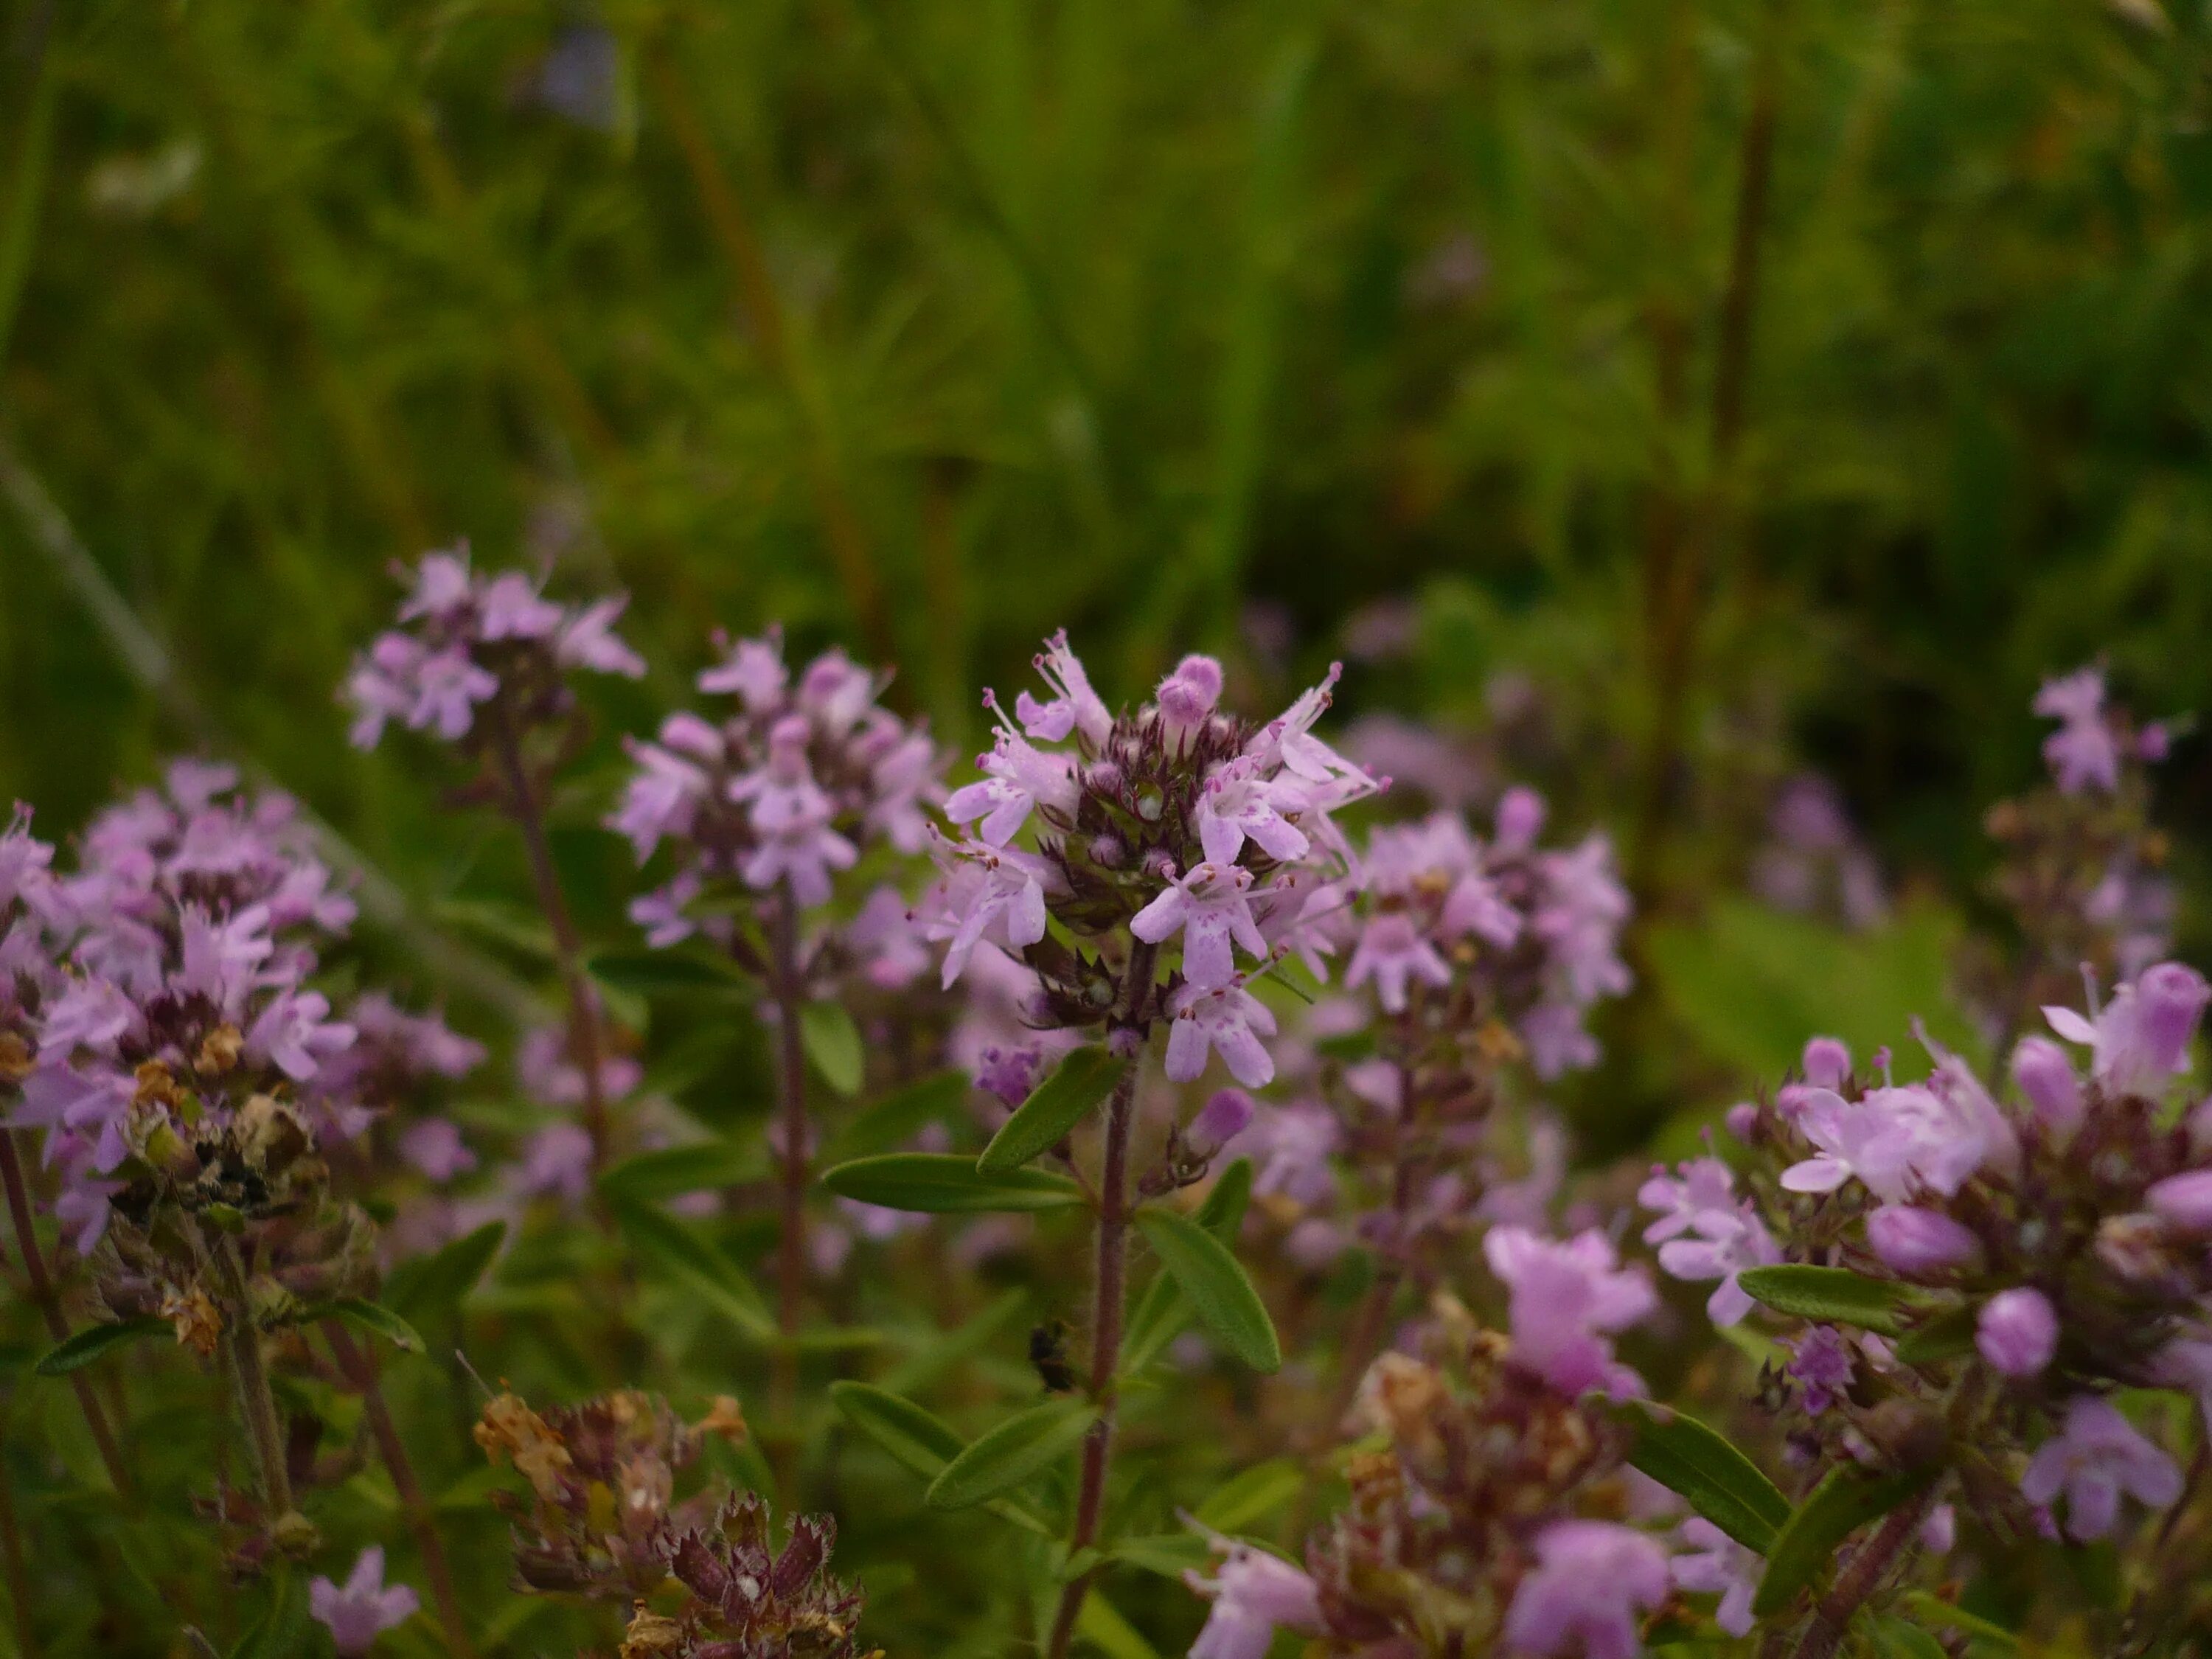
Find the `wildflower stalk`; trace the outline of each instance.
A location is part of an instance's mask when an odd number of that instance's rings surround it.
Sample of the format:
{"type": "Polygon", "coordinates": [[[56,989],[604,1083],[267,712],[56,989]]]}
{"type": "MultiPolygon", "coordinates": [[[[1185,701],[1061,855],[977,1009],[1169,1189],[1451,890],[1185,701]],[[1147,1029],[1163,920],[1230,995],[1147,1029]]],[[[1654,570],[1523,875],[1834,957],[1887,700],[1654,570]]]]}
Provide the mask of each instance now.
{"type": "Polygon", "coordinates": [[[1910,1545],[1936,1501],[1933,1485],[1890,1513],[1846,1565],[1828,1591],[1816,1601],[1813,1618],[1796,1644],[1793,1659],[1833,1659],[1860,1607],[1881,1586],[1910,1545]]]}
{"type": "Polygon", "coordinates": [[[275,1523],[294,1510],[289,1473],[285,1437],[266,1370],[243,1267],[234,1245],[228,1238],[222,1240],[214,1255],[225,1303],[222,1342],[232,1376],[238,1409],[248,1431],[248,1440],[267,1519],[275,1523]]]}
{"type": "Polygon", "coordinates": [[[567,997],[570,1050],[583,1079],[585,1126],[591,1140],[593,1171],[604,1166],[610,1127],[602,1079],[603,1040],[597,1006],[584,968],[581,945],[562,890],[548,838],[544,808],[530,780],[519,732],[504,690],[488,708],[495,756],[501,770],[508,812],[524,840],[538,905],[553,934],[557,966],[567,997]]]}
{"type": "MultiPolygon", "coordinates": [[[[62,1312],[36,1240],[33,1216],[14,1129],[0,1129],[0,1183],[3,1186],[32,1298],[39,1308],[52,1338],[60,1343],[71,1334],[67,1319],[62,1312]]],[[[112,1434],[106,1414],[82,1370],[71,1372],[69,1379],[107,1476],[118,1496],[135,1502],[136,1490],[112,1434]]]]}
{"type": "Polygon", "coordinates": [[[342,1373],[360,1397],[372,1433],[400,1501],[403,1514],[414,1537],[438,1612],[448,1651],[459,1659],[474,1659],[475,1651],[456,1593],[450,1566],[428,1504],[384,1397],[372,1356],[336,1321],[325,1321],[321,1329],[342,1373]]]}
{"type": "MultiPolygon", "coordinates": [[[[1123,1074],[1109,1101],[1099,1190],[1089,1394],[1100,1415],[1084,1439],[1078,1499],[1067,1549],[1070,1558],[1095,1543],[1103,1510],[1115,1430],[1118,1366],[1126,1301],[1127,1224],[1129,1217],[1127,1166],[1138,1067],[1133,1065],[1123,1074]]],[[[1143,1028],[1132,1023],[1151,989],[1156,960],[1155,946],[1134,942],[1121,988],[1121,1010],[1111,1030],[1109,1042],[1133,1032],[1141,1046],[1143,1028]]],[[[1064,1659],[1096,1570],[1085,1572],[1065,1587],[1057,1607],[1047,1648],[1048,1659],[1064,1659]]]]}
{"type": "Polygon", "coordinates": [[[11,1486],[3,1468],[0,1468],[0,1560],[4,1560],[17,1649],[21,1659],[38,1659],[40,1651],[32,1613],[33,1602],[11,1486]]]}
{"type": "Polygon", "coordinates": [[[808,1180],[806,1068],[802,1031],[796,901],[787,883],[778,889],[771,915],[772,994],[776,1009],[779,1049],[781,1148],[777,1307],[780,1340],[772,1357],[771,1413],[783,1465],[777,1472],[787,1501],[793,1499],[797,1452],[798,1354],[796,1340],[808,1261],[805,1198],[808,1180]]]}

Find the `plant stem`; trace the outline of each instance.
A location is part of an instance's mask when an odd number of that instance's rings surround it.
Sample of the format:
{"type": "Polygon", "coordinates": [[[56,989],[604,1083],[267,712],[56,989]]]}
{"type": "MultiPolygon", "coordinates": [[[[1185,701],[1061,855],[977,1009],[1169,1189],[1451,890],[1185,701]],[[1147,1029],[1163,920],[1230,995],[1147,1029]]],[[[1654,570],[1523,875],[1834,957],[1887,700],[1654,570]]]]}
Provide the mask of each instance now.
{"type": "MultiPolygon", "coordinates": [[[[1079,1498],[1067,1548],[1070,1558],[1095,1542],[1102,1514],[1115,1431],[1118,1366],[1126,1299],[1127,1222],[1129,1216],[1127,1169],[1138,1066],[1131,1064],[1109,1100],[1099,1200],[1096,1253],[1089,1394],[1100,1415],[1083,1441],[1079,1498]]],[[[1140,1038],[1146,1029],[1156,951],[1140,941],[1134,945],[1123,981],[1121,1009],[1109,1031],[1135,1030],[1140,1038]]],[[[1064,1659],[1096,1569],[1072,1580],[1062,1591],[1046,1649],[1048,1659],[1064,1659]]]]}
{"type": "MultiPolygon", "coordinates": [[[[71,1333],[55,1294],[36,1240],[32,1211],[17,1146],[17,1130],[0,1128],[0,1176],[32,1296],[56,1342],[66,1340],[71,1333]]],[[[103,1411],[87,1376],[79,1370],[68,1377],[109,1480],[119,1496],[135,1504],[136,1491],[103,1411]]]]}
{"type": "Polygon", "coordinates": [[[475,1653],[455,1589],[449,1564],[426,1498],[383,1395],[373,1357],[337,1321],[325,1321],[322,1330],[340,1369],[362,1401],[365,1414],[415,1540],[446,1636],[447,1650],[459,1659],[472,1659],[475,1653]]]}
{"type": "Polygon", "coordinates": [[[21,1659],[38,1659],[40,1650],[32,1609],[32,1595],[10,1480],[3,1466],[0,1468],[0,1556],[3,1556],[14,1619],[16,1644],[21,1659]]]}
{"type": "Polygon", "coordinates": [[[806,1066],[801,1027],[796,902],[787,884],[779,888],[771,915],[772,992],[777,1018],[781,1126],[777,1318],[781,1340],[772,1356],[770,1419],[779,1439],[779,1483],[787,1503],[795,1502],[799,1364],[796,1341],[808,1265],[805,1200],[808,1178],[806,1066]]]}
{"type": "Polygon", "coordinates": [[[246,1425],[268,1521],[273,1523],[293,1510],[285,1438],[264,1365],[244,1270],[234,1244],[225,1237],[214,1253],[224,1291],[222,1344],[232,1370],[240,1413],[246,1425]]]}
{"type": "Polygon", "coordinates": [[[516,724],[504,690],[489,704],[488,717],[511,817],[524,839],[538,905],[553,934],[558,969],[567,997],[570,1053],[583,1077],[585,1126],[591,1139],[593,1171],[603,1168],[607,1151],[609,1120],[602,1079],[604,1045],[597,1003],[584,969],[581,945],[568,909],[551,853],[543,805],[531,781],[516,724]]]}
{"type": "Polygon", "coordinates": [[[1827,1593],[1816,1600],[1813,1618],[1795,1649],[1795,1659],[1832,1659],[1859,1608],[1879,1588],[1934,1505],[1936,1488],[1932,1486],[1889,1514],[1865,1544],[1852,1556],[1827,1593]]]}

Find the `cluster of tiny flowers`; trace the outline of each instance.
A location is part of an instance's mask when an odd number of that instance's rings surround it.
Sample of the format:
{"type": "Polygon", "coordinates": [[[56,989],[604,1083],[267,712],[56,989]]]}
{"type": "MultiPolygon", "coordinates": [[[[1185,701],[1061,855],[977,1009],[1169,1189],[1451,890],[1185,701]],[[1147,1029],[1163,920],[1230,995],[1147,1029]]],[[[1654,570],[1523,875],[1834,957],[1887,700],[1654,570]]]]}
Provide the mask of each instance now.
{"type": "Polygon", "coordinates": [[[45,1129],[44,1160],[60,1173],[59,1214],[82,1252],[101,1237],[114,1194],[146,1169],[149,1149],[228,1133],[236,1109],[265,1097],[319,1138],[358,1136],[386,1093],[427,1066],[465,1069],[477,1053],[429,1016],[403,1016],[382,998],[369,1001],[370,1040],[311,984],[322,949],[350,926],[355,906],[332,883],[289,797],[241,794],[232,769],[185,760],[171,766],[162,790],[145,790],[98,816],[83,836],[76,869],[59,875],[21,816],[0,845],[0,908],[7,914],[4,1060],[21,1097],[12,1121],[45,1129]]]}
{"type": "MultiPolygon", "coordinates": [[[[1359,1437],[1345,1471],[1351,1494],[1343,1510],[1307,1539],[1304,1570],[1245,1545],[1215,1540],[1226,1557],[1214,1577],[1190,1580],[1212,1603],[1192,1659],[1259,1659],[1279,1627],[1320,1641],[1319,1652],[1365,1658],[1450,1651],[1629,1659],[1639,1650],[1642,1620],[1667,1601],[1678,1581],[1665,1540],[1640,1527],[1592,1516],[1633,1510],[1646,1494],[1623,1466],[1626,1434],[1583,1391],[1617,1373],[1604,1333],[1640,1316],[1654,1304],[1649,1284],[1615,1266],[1610,1248],[1595,1234],[1563,1243],[1522,1234],[1492,1253],[1512,1293],[1511,1338],[1480,1328],[1456,1301],[1440,1296],[1408,1351],[1386,1352],[1366,1375],[1350,1426],[1359,1437]]],[[[1695,1553],[1682,1559],[1686,1588],[1707,1563],[1695,1553]]]]}
{"type": "Polygon", "coordinates": [[[399,608],[400,628],[384,632],[356,661],[344,689],[356,715],[350,738],[357,748],[374,749],[391,721],[468,747],[486,741],[480,712],[498,699],[498,717],[514,731],[565,720],[574,708],[565,676],[577,669],[639,678],[645,664],[611,629],[628,601],[619,595],[566,608],[543,597],[539,582],[517,570],[486,576],[472,572],[466,548],[425,555],[413,571],[411,590],[399,608]]]}
{"type": "MultiPolygon", "coordinates": [[[[655,946],[671,945],[701,930],[726,939],[732,925],[727,915],[701,914],[693,907],[718,884],[734,882],[756,893],[787,892],[798,906],[822,906],[832,896],[834,875],[854,867],[870,840],[906,854],[920,854],[929,842],[926,810],[942,802],[939,757],[925,727],[902,720],[878,702],[888,678],[853,663],[841,649],[824,652],[793,677],[783,660],[781,636],[726,642],[726,659],[697,677],[701,691],[736,698],[737,711],[718,720],[681,711],[665,720],[655,741],[629,743],[635,769],[608,825],[629,839],[641,866],[665,844],[673,848],[677,870],[667,884],[633,902],[630,913],[655,946]]],[[[894,889],[880,889],[864,907],[856,944],[874,962],[890,959],[893,980],[919,969],[919,947],[902,924],[906,904],[894,889]]]]}
{"type": "Polygon", "coordinates": [[[1835,785],[1818,774],[1804,773],[1786,780],[1777,792],[1768,818],[1768,839],[1754,857],[1749,876],[1752,889],[1768,903],[1788,912],[1829,916],[1856,929],[1876,926],[1889,908],[1881,872],[1874,856],[1850,818],[1835,785]]]}
{"type": "Polygon", "coordinates": [[[2092,666],[2045,684],[2033,701],[2036,714],[2059,722],[2042,748],[2051,776],[2049,787],[1996,805],[1988,816],[1988,828],[2003,851],[1995,889],[2018,917],[2023,935],[2041,946],[2040,958],[2028,964],[2044,1000],[2063,994],[2060,983],[2083,961],[2115,977],[2131,977],[2168,949],[2175,902],[2173,885],[2164,872],[2168,843],[2148,822],[2149,768],[2166,758],[2172,735],[2164,723],[2140,723],[2109,701],[2102,671],[2092,666]]]}
{"type": "Polygon", "coordinates": [[[767,1507],[756,1494],[736,1496],[712,1487],[684,1500],[676,1498],[677,1478],[697,1461],[710,1435],[742,1442],[747,1427],[734,1400],[720,1398],[698,1425],[687,1425],[659,1397],[627,1389],[576,1406],[539,1412],[510,1392],[487,1403],[474,1437],[495,1464],[509,1463],[528,1485],[527,1494],[496,1492],[494,1501],[514,1523],[516,1579],[525,1589],[599,1600],[629,1613],[621,1659],[857,1659],[860,1596],[827,1573],[836,1526],[829,1516],[797,1516],[781,1551],[771,1550],[767,1507]],[[684,1595],[674,1613],[657,1612],[647,1601],[672,1583],[684,1595]]]}
{"type": "Polygon", "coordinates": [[[1275,720],[1259,725],[1221,710],[1222,669],[1209,657],[1187,657],[1139,710],[1115,714],[1099,696],[1061,634],[1036,661],[1053,697],[1019,695],[1012,717],[987,693],[1000,726],[978,781],[952,792],[945,814],[964,834],[934,848],[944,875],[916,908],[925,934],[944,945],[943,983],[955,983],[986,946],[1019,960],[1036,978],[1021,1012],[1031,1027],[1078,1030],[1105,1025],[1115,1044],[1131,1042],[1158,1017],[1169,1020],[1165,1072],[1176,1082],[1198,1079],[1216,1052],[1238,1082],[1255,1087],[1273,1079],[1275,1016],[1249,988],[1252,977],[1286,953],[1314,945],[1311,928],[1337,901],[1331,890],[1353,870],[1352,851],[1329,815],[1378,786],[1312,733],[1329,702],[1336,671],[1275,720]],[[1179,946],[1166,979],[1156,980],[1157,963],[1179,946]],[[1056,921],[1073,944],[1048,931],[1056,921]]]}
{"type": "Polygon", "coordinates": [[[1831,1038],[1808,1045],[1802,1075],[1766,1106],[1737,1108],[1730,1126],[1748,1146],[1751,1199],[1738,1199],[1732,1172],[1711,1158],[1656,1176],[1644,1189],[1664,1268],[1679,1277],[1722,1279],[1710,1309],[1723,1323],[1742,1318],[1752,1303],[1733,1283],[1741,1268],[1785,1260],[1840,1267],[1896,1288],[1899,1339],[1826,1326],[1796,1326],[1789,1364],[1768,1380],[1769,1402],[1797,1416],[1800,1447],[1874,1462],[1901,1441],[1953,1443],[1961,1496],[2000,1537],[2039,1532],[2092,1540],[2114,1530],[2123,1494],[2157,1510],[2180,1496],[2179,1470],[2113,1403],[2116,1390],[2167,1387],[2193,1393],[2212,1421],[2212,1109],[2176,1121],[2166,1103],[2212,989],[2195,969],[2172,962],[2149,967],[2088,1015],[2056,1006],[2044,1012],[2055,1036],[2087,1054],[2086,1072],[2061,1042],[2030,1036],[2009,1056],[2016,1100],[2002,1103],[1961,1059],[1929,1042],[1935,1068],[1925,1082],[1894,1083],[1884,1054],[1873,1078],[1854,1075],[1848,1050],[1831,1038]]]}
{"type": "Polygon", "coordinates": [[[1495,834],[1485,842],[1452,812],[1372,831],[1355,878],[1340,882],[1336,908],[1309,929],[1308,940],[1346,952],[1345,991],[1312,1009],[1304,1031],[1334,1059],[1291,1052],[1297,1086],[1289,1104],[1267,1109],[1246,1144],[1291,1259],[1310,1269],[1327,1265],[1357,1237],[1424,1283],[1454,1254],[1452,1240],[1493,1221],[1540,1222],[1564,1175],[1565,1138],[1559,1124],[1542,1112],[1500,1113],[1504,1074],[1519,1061],[1542,1079],[1596,1057],[1583,1022],[1589,1004],[1628,985],[1617,943],[1629,906],[1601,836],[1566,851],[1536,847],[1545,808],[1532,790],[1513,789],[1501,801],[1495,834]]]}

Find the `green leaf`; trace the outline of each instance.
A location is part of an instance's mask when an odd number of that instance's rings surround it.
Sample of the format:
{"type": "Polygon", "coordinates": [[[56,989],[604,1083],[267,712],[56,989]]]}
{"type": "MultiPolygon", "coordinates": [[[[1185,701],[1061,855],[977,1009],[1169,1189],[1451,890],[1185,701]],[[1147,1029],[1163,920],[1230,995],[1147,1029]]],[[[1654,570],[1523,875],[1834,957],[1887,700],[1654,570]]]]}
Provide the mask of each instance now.
{"type": "Polygon", "coordinates": [[[1925,1590],[1907,1590],[1900,1601],[1923,1625],[1934,1628],[1953,1628],[1977,1640],[1995,1644],[2006,1648],[2017,1648],[2019,1638],[2015,1633],[1925,1590]]]}
{"type": "Polygon", "coordinates": [[[1212,1554],[1205,1538],[1187,1531],[1169,1534],[1125,1538],[1113,1544],[1106,1553],[1111,1559],[1179,1581],[1188,1571],[1205,1569],[1212,1554]]]}
{"type": "Polygon", "coordinates": [[[977,1161],[977,1169],[987,1175],[1017,1170],[1059,1143],[1075,1127],[1107,1099],[1127,1073],[1130,1061],[1109,1055],[1103,1048],[1093,1045],[1073,1049],[1035,1090],[995,1134],[977,1161]]]}
{"type": "Polygon", "coordinates": [[[1042,1472],[1079,1443],[1097,1417],[1094,1409],[1085,1401],[1054,1399],[1006,1419],[961,1450],[933,1480],[924,1501],[933,1509],[953,1510],[975,1505],[1042,1472]]]}
{"type": "Polygon", "coordinates": [[[410,1322],[390,1309],[366,1298],[352,1297],[314,1305],[301,1313],[301,1324],[331,1318],[379,1336],[407,1352],[424,1352],[424,1340],[410,1322]]]}
{"type": "MultiPolygon", "coordinates": [[[[924,1408],[896,1394],[856,1381],[833,1382],[829,1390],[833,1404],[854,1428],[910,1473],[933,1481],[965,1447],[957,1431],[924,1408]]],[[[1042,1536],[1053,1536],[1054,1528],[1034,1508],[1017,1497],[1008,1496],[990,1500],[984,1505],[988,1511],[1042,1536]]]]}
{"type": "MultiPolygon", "coordinates": [[[[1170,1275],[1163,1271],[1147,1286],[1128,1322],[1118,1360],[1122,1371],[1134,1374],[1152,1363],[1182,1329],[1192,1312],[1191,1304],[1170,1275]]],[[[1196,1213],[1199,1223],[1227,1246],[1234,1243],[1249,1203],[1254,1176],[1250,1161],[1240,1158],[1222,1172],[1196,1213]]]]}
{"type": "Polygon", "coordinates": [[[838,1165],[824,1172],[822,1182],[834,1194],[890,1208],[929,1213],[1021,1212],[1079,1206],[1085,1201],[1080,1188],[1070,1179],[1045,1170],[1019,1170],[990,1176],[980,1173],[972,1159],[962,1155],[911,1152],[874,1155],[838,1165]]]}
{"type": "Polygon", "coordinates": [[[836,1002],[809,1002],[800,1009],[800,1027],[803,1047],[817,1071],[838,1092],[849,1097],[859,1093],[865,1076],[865,1054],[860,1034],[848,1009],[836,1002]]]}
{"type": "Polygon", "coordinates": [[[555,940],[542,916],[532,908],[499,900],[453,897],[437,901],[431,908],[434,920],[490,945],[540,963],[552,963],[556,955],[555,940]]]}
{"type": "Polygon", "coordinates": [[[899,1150],[927,1125],[965,1116],[964,1107],[971,1084],[963,1072],[950,1069],[932,1074],[866,1107],[830,1141],[823,1159],[826,1164],[840,1164],[866,1156],[899,1150]]]}
{"type": "Polygon", "coordinates": [[[727,994],[755,990],[751,979],[719,953],[697,950],[673,949],[605,952],[592,956],[586,965],[591,976],[607,988],[646,998],[672,994],[708,993],[727,994]]]}
{"type": "Polygon", "coordinates": [[[138,1340],[159,1336],[173,1338],[173,1329],[167,1319],[149,1316],[112,1323],[96,1325],[72,1334],[39,1359],[33,1369],[40,1376],[58,1377],[77,1370],[107,1352],[138,1340]]]}
{"type": "Polygon", "coordinates": [[[1934,1364],[1974,1352],[1978,1311],[1970,1305],[1946,1311],[1907,1333],[1896,1346],[1896,1358],[1913,1366],[1934,1364]]]}
{"type": "Polygon", "coordinates": [[[981,1350],[1027,1311],[1030,1299],[1027,1291],[1018,1287],[1008,1290],[957,1328],[918,1347],[878,1380],[894,1393],[909,1394],[927,1385],[963,1358],[981,1350]]]}
{"type": "Polygon", "coordinates": [[[1745,1291],[1766,1306],[1785,1314],[1825,1323],[1846,1325],[1896,1337],[1904,1328],[1899,1314],[1909,1303],[1899,1287],[1867,1278],[1846,1268],[1785,1263],[1743,1270],[1737,1280],[1745,1291]]]}
{"type": "Polygon", "coordinates": [[[1264,1373],[1274,1372],[1282,1364],[1279,1345],[1265,1306],[1240,1264],[1222,1241],[1195,1221],[1171,1210],[1146,1206],[1139,1209],[1136,1218],[1139,1228],[1199,1317],[1241,1360],[1264,1373]]]}
{"type": "Polygon", "coordinates": [[[1076,1621],[1076,1633],[1105,1654],[1108,1659],[1161,1659],[1157,1651],[1127,1620],[1093,1587],[1086,1595],[1076,1621]]]}
{"type": "Polygon", "coordinates": [[[1194,1517],[1201,1525],[1224,1534],[1246,1532],[1294,1501],[1305,1484],[1306,1474],[1296,1462],[1286,1458],[1272,1460],[1243,1470],[1217,1489],[1195,1508],[1194,1517]]]}
{"type": "Polygon", "coordinates": [[[384,1302],[413,1322],[450,1317],[477,1285],[498,1254],[506,1238],[506,1222],[495,1219],[430,1255],[400,1263],[392,1273],[385,1287],[384,1302]]]}
{"type": "Polygon", "coordinates": [[[1874,1648],[1887,1659],[1950,1659],[1946,1650],[1935,1637],[1918,1626],[1893,1615],[1876,1615],[1869,1621],[1874,1648]]]}
{"type": "Polygon", "coordinates": [[[1745,1455],[1719,1433],[1690,1416],[1648,1405],[1625,1405],[1613,1413],[1635,1435],[1626,1458],[1632,1466],[1687,1500],[1692,1509],[1739,1543],[1764,1554],[1791,1516],[1790,1501],[1745,1455]]]}
{"type": "Polygon", "coordinates": [[[229,1659],[295,1659],[307,1650],[310,1629],[309,1596],[297,1569],[282,1565],[269,1577],[270,1601],[265,1611],[231,1650],[229,1659]]]}
{"type": "Polygon", "coordinates": [[[757,1146],[741,1146],[732,1139],[718,1137],[639,1154],[612,1166],[599,1177],[599,1190],[611,1200],[649,1204],[693,1192],[722,1190],[760,1179],[766,1172],[766,1164],[757,1146]]]}
{"type": "Polygon", "coordinates": [[[717,1246],[660,1211],[636,1203],[618,1202],[610,1206],[618,1226],[642,1261],[705,1302],[746,1336],[763,1344],[775,1341],[778,1335],[766,1303],[739,1267],[717,1246]]]}
{"type": "Polygon", "coordinates": [[[1876,1474],[1845,1465],[1832,1470],[1780,1529],[1766,1553],[1767,1565],[1754,1598],[1753,1611],[1761,1619],[1782,1612],[1833,1557],[1843,1541],[1861,1527],[1878,1518],[1927,1488],[1940,1471],[1935,1468],[1893,1474],[1876,1474]]]}

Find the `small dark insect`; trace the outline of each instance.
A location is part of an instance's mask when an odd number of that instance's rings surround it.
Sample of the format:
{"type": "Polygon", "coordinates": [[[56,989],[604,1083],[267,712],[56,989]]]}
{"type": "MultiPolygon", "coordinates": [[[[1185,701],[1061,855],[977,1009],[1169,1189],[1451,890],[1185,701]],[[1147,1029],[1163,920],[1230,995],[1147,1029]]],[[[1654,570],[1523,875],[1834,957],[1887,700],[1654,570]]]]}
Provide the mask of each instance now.
{"type": "Polygon", "coordinates": [[[1079,1379],[1066,1353],[1068,1328],[1064,1321],[1055,1320],[1034,1327],[1029,1339],[1029,1358],[1047,1391],[1055,1393],[1074,1392],[1079,1387],[1079,1379]]]}

